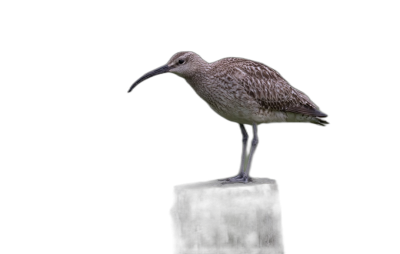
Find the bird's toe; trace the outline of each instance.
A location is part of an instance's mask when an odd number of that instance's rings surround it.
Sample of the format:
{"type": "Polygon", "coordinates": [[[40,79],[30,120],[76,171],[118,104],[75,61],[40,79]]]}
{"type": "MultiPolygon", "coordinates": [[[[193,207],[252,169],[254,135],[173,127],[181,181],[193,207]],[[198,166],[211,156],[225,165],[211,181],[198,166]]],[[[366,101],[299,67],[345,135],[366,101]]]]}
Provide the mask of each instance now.
{"type": "Polygon", "coordinates": [[[225,184],[240,183],[246,184],[253,181],[252,180],[250,177],[246,177],[242,176],[240,177],[235,177],[229,178],[221,182],[221,184],[225,184]]]}

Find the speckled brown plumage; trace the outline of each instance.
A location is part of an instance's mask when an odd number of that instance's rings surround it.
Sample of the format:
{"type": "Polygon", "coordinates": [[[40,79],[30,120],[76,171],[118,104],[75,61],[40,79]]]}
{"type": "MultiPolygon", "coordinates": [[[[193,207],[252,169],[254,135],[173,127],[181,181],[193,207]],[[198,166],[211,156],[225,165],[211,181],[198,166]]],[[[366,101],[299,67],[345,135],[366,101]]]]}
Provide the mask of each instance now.
{"type": "Polygon", "coordinates": [[[209,64],[194,52],[179,52],[172,57],[167,66],[179,69],[170,71],[184,78],[194,89],[210,106],[215,111],[222,116],[229,120],[245,124],[279,122],[309,122],[323,125],[328,123],[318,118],[328,116],[321,112],[317,106],[301,91],[293,87],[275,70],[261,63],[241,58],[225,58],[209,64]],[[179,59],[183,59],[187,66],[177,66],[176,64],[179,59]]]}

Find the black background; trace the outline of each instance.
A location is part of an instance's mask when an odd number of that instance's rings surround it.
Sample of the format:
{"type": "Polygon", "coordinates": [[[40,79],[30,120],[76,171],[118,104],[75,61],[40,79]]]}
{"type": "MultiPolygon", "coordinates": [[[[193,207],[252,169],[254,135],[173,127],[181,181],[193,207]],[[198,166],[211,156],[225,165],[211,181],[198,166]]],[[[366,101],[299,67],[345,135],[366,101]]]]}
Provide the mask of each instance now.
{"type": "Polygon", "coordinates": [[[66,228],[75,230],[69,244],[84,243],[88,248],[136,251],[139,246],[144,247],[151,253],[172,253],[174,240],[169,210],[173,200],[173,185],[221,178],[236,174],[240,165],[241,138],[238,126],[219,117],[202,101],[182,79],[171,74],[156,77],[143,83],[131,95],[126,93],[131,83],[145,73],[166,63],[178,51],[194,51],[209,63],[225,57],[242,57],[265,63],[279,72],[290,84],[307,94],[329,117],[330,125],[324,128],[307,124],[275,124],[259,126],[259,143],[251,171],[252,176],[273,178],[278,182],[282,209],[285,253],[321,253],[338,253],[343,245],[355,241],[350,233],[358,226],[357,217],[351,208],[359,202],[356,185],[361,166],[357,165],[354,152],[361,143],[358,130],[350,124],[356,114],[349,109],[351,94],[358,84],[348,84],[345,63],[352,60],[352,55],[343,56],[353,46],[348,41],[348,35],[340,29],[337,17],[323,7],[318,12],[310,11],[293,16],[281,8],[258,13],[254,9],[236,11],[221,17],[217,10],[197,14],[167,9],[162,13],[130,6],[92,6],[75,10],[54,29],[57,58],[66,59],[61,69],[63,94],[52,95],[52,99],[62,102],[62,107],[57,113],[57,121],[47,128],[57,132],[51,144],[62,145],[54,153],[59,179],[65,182],[63,193],[58,199],[66,228]]]}

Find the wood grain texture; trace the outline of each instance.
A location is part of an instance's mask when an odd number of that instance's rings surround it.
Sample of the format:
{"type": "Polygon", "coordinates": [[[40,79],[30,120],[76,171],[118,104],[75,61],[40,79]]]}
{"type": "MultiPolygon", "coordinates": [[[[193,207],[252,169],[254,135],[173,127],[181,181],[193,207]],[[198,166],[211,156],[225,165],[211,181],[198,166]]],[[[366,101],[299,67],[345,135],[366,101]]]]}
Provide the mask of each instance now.
{"type": "Polygon", "coordinates": [[[184,185],[175,187],[175,196],[176,202],[171,212],[173,218],[176,240],[175,254],[258,254],[262,253],[269,254],[283,254],[283,247],[281,229],[281,217],[278,188],[275,181],[267,178],[255,178],[254,182],[246,185],[240,184],[222,185],[217,181],[213,181],[184,185]]]}

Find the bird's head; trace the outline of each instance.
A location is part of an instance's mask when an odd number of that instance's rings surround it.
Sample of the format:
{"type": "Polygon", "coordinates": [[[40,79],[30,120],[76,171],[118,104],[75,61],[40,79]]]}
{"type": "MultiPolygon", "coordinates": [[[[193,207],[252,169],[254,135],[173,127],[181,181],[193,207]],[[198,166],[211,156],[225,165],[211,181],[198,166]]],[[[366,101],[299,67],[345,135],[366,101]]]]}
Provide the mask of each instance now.
{"type": "Polygon", "coordinates": [[[138,84],[147,79],[156,75],[169,72],[176,74],[184,78],[187,78],[195,74],[199,66],[201,66],[205,62],[200,56],[193,52],[186,51],[184,52],[179,52],[172,56],[168,63],[154,70],[147,73],[137,80],[130,88],[128,92],[131,92],[138,84]]]}
{"type": "Polygon", "coordinates": [[[178,75],[184,78],[190,77],[192,75],[196,72],[198,68],[204,61],[200,56],[193,52],[187,51],[185,52],[179,52],[172,56],[170,60],[168,61],[167,66],[169,66],[170,70],[170,72],[178,75]]]}

